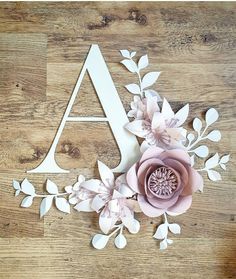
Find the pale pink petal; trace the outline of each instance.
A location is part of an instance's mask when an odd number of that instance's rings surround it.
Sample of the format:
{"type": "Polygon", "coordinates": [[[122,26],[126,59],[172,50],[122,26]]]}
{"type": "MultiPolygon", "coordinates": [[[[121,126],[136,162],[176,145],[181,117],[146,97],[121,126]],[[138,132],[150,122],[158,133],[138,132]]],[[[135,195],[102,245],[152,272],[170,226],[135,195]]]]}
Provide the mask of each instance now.
{"type": "Polygon", "coordinates": [[[112,199],[115,200],[116,199],[125,198],[125,196],[124,196],[119,192],[116,190],[114,190],[112,195],[112,199]]]}
{"type": "Polygon", "coordinates": [[[94,211],[98,212],[106,203],[102,198],[100,195],[96,195],[93,199],[91,203],[91,208],[95,210],[94,211]]]}
{"type": "Polygon", "coordinates": [[[186,212],[190,207],[192,203],[192,195],[188,195],[190,196],[180,196],[178,200],[175,205],[171,206],[173,207],[168,208],[167,212],[169,215],[173,215],[173,216],[182,214],[186,212]]]}
{"type": "Polygon", "coordinates": [[[178,127],[182,125],[186,120],[188,116],[189,112],[189,104],[187,104],[183,107],[176,113],[174,118],[177,119],[178,119],[178,121],[176,127],[178,127]]]}
{"type": "Polygon", "coordinates": [[[115,224],[118,220],[118,217],[115,215],[114,214],[112,215],[109,214],[109,210],[106,209],[108,208],[104,208],[99,217],[99,225],[101,230],[106,234],[113,228],[115,224]]]}
{"type": "Polygon", "coordinates": [[[87,199],[89,200],[85,200],[78,203],[74,208],[75,209],[79,211],[86,212],[90,212],[94,211],[91,207],[91,203],[92,199],[87,199]]]}
{"type": "Polygon", "coordinates": [[[81,183],[85,181],[85,177],[83,175],[79,175],[78,180],[79,183],[81,183]]]}
{"type": "Polygon", "coordinates": [[[98,168],[100,176],[103,182],[107,187],[112,188],[114,185],[114,175],[112,171],[103,163],[100,161],[98,161],[98,168]]]}
{"type": "Polygon", "coordinates": [[[142,211],[137,200],[130,199],[126,199],[125,203],[132,211],[137,212],[142,212],[142,211]]]}
{"type": "Polygon", "coordinates": [[[134,164],[128,171],[126,177],[127,182],[129,186],[134,192],[139,193],[144,193],[144,189],[140,188],[138,181],[136,170],[136,169],[138,165],[138,163],[134,164]]]}
{"type": "Polygon", "coordinates": [[[151,145],[149,145],[149,143],[145,140],[144,140],[141,145],[140,148],[141,153],[144,153],[147,149],[151,147],[151,145]]]}
{"type": "Polygon", "coordinates": [[[65,189],[65,191],[69,194],[73,192],[73,190],[72,186],[66,186],[65,189]]]}
{"type": "Polygon", "coordinates": [[[72,196],[74,197],[69,198],[69,203],[73,205],[77,204],[78,202],[78,198],[76,196],[72,196]]]}
{"type": "Polygon", "coordinates": [[[122,184],[118,189],[119,193],[124,197],[132,197],[135,193],[128,185],[122,184]]]}
{"type": "Polygon", "coordinates": [[[126,125],[125,128],[133,134],[144,139],[148,132],[148,130],[146,129],[146,125],[148,125],[148,122],[143,120],[135,120],[131,122],[126,125]]]}
{"type": "Polygon", "coordinates": [[[146,160],[152,158],[159,158],[160,154],[164,151],[164,149],[154,146],[151,147],[145,151],[140,160],[140,164],[146,160]]]}
{"type": "Polygon", "coordinates": [[[147,113],[150,120],[152,120],[153,116],[154,113],[159,111],[160,110],[157,102],[157,98],[152,97],[148,97],[147,100],[147,113]]]}
{"type": "Polygon", "coordinates": [[[150,217],[157,217],[161,215],[165,212],[165,210],[156,208],[149,204],[145,198],[144,196],[140,195],[138,195],[138,201],[141,209],[144,214],[150,217]]]}
{"type": "Polygon", "coordinates": [[[120,217],[122,222],[127,229],[132,232],[133,231],[135,230],[134,226],[135,226],[134,216],[133,212],[127,207],[125,206],[121,209],[123,209],[123,213],[120,217]]]}
{"type": "Polygon", "coordinates": [[[162,108],[161,114],[162,113],[164,118],[167,119],[173,118],[174,117],[174,113],[170,105],[166,99],[164,97],[162,108]]]}
{"type": "Polygon", "coordinates": [[[171,149],[173,150],[168,150],[164,152],[160,155],[160,159],[164,161],[167,159],[171,158],[173,159],[189,165],[190,167],[191,163],[191,160],[189,155],[186,151],[179,149],[171,149]]]}
{"type": "Polygon", "coordinates": [[[189,168],[189,182],[191,189],[192,187],[192,192],[194,192],[198,191],[198,190],[202,192],[203,191],[203,187],[204,185],[202,176],[194,169],[193,168],[189,168]]]}
{"type": "Polygon", "coordinates": [[[107,209],[108,208],[110,212],[117,213],[120,211],[120,207],[119,203],[117,199],[112,199],[114,200],[109,201],[107,205],[107,209]]]}
{"type": "Polygon", "coordinates": [[[165,120],[163,116],[160,112],[155,112],[153,116],[151,126],[152,130],[158,129],[161,130],[159,129],[163,130],[166,127],[165,120]]]}
{"type": "Polygon", "coordinates": [[[85,181],[81,183],[81,187],[95,193],[107,193],[108,191],[108,190],[103,184],[100,180],[96,179],[91,179],[86,181],[85,181]]]}

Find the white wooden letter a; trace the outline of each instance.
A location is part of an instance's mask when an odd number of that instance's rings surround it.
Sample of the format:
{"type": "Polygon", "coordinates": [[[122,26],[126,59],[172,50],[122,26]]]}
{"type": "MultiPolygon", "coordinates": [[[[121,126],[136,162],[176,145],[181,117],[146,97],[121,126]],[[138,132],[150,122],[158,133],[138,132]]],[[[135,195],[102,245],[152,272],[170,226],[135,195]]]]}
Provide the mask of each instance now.
{"type": "Polygon", "coordinates": [[[107,121],[110,126],[121,153],[121,160],[118,166],[112,171],[117,172],[125,172],[131,165],[137,161],[140,155],[140,150],[138,142],[135,136],[126,131],[124,127],[129,121],[116,89],[113,82],[103,57],[98,46],[99,45],[92,45],[89,52],[82,69],[68,104],[52,144],[46,156],[39,166],[27,172],[30,173],[68,173],[69,171],[62,168],[55,162],[55,153],[57,145],[65,125],[67,121],[85,121],[89,122],[94,121],[107,121]],[[104,110],[106,117],[70,117],[69,115],[77,95],[86,70],[87,70],[97,93],[99,99],[104,110]]]}

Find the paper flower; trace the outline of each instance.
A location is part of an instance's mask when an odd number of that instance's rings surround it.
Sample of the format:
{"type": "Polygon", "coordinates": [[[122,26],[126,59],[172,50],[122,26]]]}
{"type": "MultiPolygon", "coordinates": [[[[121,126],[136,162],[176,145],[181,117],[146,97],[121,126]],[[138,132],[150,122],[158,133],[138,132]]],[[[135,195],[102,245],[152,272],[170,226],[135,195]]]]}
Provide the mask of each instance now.
{"type": "Polygon", "coordinates": [[[203,181],[199,173],[190,166],[190,157],[185,151],[180,149],[168,150],[167,151],[157,147],[150,147],[143,155],[139,162],[138,162],[131,167],[127,174],[127,180],[128,184],[134,191],[138,193],[138,201],[141,209],[147,216],[156,217],[161,215],[166,212],[170,215],[178,215],[184,213],[191,205],[193,192],[203,189],[203,181]]]}
{"type": "Polygon", "coordinates": [[[96,179],[92,179],[87,181],[82,182],[79,186],[80,189],[77,193],[77,195],[81,200],[74,208],[80,211],[95,211],[100,212],[99,223],[101,230],[105,233],[107,233],[113,228],[117,221],[121,221],[131,232],[133,230],[134,220],[134,209],[136,201],[128,199],[126,198],[131,198],[135,193],[128,186],[124,174],[115,179],[114,175],[110,169],[105,165],[101,162],[98,162],[98,167],[101,179],[101,180],[96,179]]]}
{"type": "MultiPolygon", "coordinates": [[[[182,108],[175,114],[172,109],[167,100],[164,99],[161,112],[155,98],[154,97],[150,97],[146,99],[146,114],[143,110],[144,119],[137,119],[127,124],[126,127],[130,132],[137,136],[146,139],[142,145],[147,147],[140,149],[144,151],[151,145],[167,148],[174,147],[179,147],[185,139],[186,131],[180,126],[184,123],[188,116],[189,110],[189,105],[187,104],[182,108]]],[[[137,114],[139,112],[137,109],[137,114]]]]}

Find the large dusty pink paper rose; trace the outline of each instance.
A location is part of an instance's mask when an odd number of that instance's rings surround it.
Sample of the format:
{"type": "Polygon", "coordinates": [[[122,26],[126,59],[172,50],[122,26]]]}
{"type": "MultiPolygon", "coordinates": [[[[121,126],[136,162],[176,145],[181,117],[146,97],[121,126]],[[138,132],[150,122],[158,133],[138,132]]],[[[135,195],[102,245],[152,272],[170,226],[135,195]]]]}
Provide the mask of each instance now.
{"type": "Polygon", "coordinates": [[[161,215],[165,212],[170,215],[178,215],[184,213],[191,205],[193,192],[198,190],[202,191],[203,187],[203,180],[199,173],[191,167],[190,158],[186,151],[179,149],[167,150],[157,147],[150,147],[143,155],[139,162],[138,162],[131,167],[127,174],[127,182],[131,189],[138,193],[137,197],[140,208],[148,217],[156,217],[161,215]]]}

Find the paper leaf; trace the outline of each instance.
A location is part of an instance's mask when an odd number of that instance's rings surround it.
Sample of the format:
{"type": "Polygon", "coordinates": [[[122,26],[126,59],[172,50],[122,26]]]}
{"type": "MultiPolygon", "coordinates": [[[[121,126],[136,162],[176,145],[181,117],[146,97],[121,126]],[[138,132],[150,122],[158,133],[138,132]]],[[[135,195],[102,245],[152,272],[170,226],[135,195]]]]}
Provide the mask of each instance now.
{"type": "Polygon", "coordinates": [[[222,169],[225,170],[226,170],[226,165],[224,164],[219,164],[222,169]]]}
{"type": "Polygon", "coordinates": [[[164,223],[164,224],[159,225],[154,235],[153,236],[154,238],[159,239],[164,239],[167,235],[168,231],[168,227],[167,224],[164,223]]]}
{"type": "Polygon", "coordinates": [[[218,112],[215,110],[217,109],[211,108],[206,112],[205,119],[205,120],[208,126],[212,124],[218,120],[219,116],[218,112]]]}
{"type": "Polygon", "coordinates": [[[46,189],[48,193],[53,194],[58,194],[58,189],[57,185],[53,182],[51,180],[47,179],[46,189]]]}
{"type": "Polygon", "coordinates": [[[136,51],[132,52],[131,51],[130,57],[132,58],[136,55],[136,51]]]}
{"type": "Polygon", "coordinates": [[[205,162],[205,166],[207,169],[211,169],[216,167],[218,165],[219,161],[219,156],[217,152],[215,155],[210,158],[205,162]]]}
{"type": "Polygon", "coordinates": [[[221,134],[219,130],[214,130],[210,132],[206,137],[208,139],[214,142],[217,142],[221,140],[221,134]]]}
{"type": "Polygon", "coordinates": [[[193,141],[195,137],[194,136],[192,133],[189,133],[187,136],[187,138],[190,144],[192,141],[193,141]]]}
{"type": "Polygon", "coordinates": [[[189,112],[189,104],[187,104],[179,110],[175,115],[175,119],[179,119],[178,120],[177,124],[179,128],[186,120],[188,116],[189,112]]]}
{"type": "Polygon", "coordinates": [[[171,245],[173,242],[174,241],[170,239],[166,239],[167,243],[171,245]]]}
{"type": "Polygon", "coordinates": [[[168,246],[167,241],[165,238],[164,240],[160,242],[160,250],[165,250],[168,246]]]}
{"type": "Polygon", "coordinates": [[[104,248],[107,244],[109,240],[109,236],[101,234],[97,234],[93,237],[92,242],[92,244],[94,248],[99,249],[99,250],[104,248]]]}
{"type": "Polygon", "coordinates": [[[41,218],[48,212],[52,205],[52,203],[54,196],[48,196],[44,198],[43,198],[40,205],[40,218],[41,218]]]}
{"type": "Polygon", "coordinates": [[[93,199],[86,199],[88,200],[80,201],[79,203],[75,204],[77,205],[73,208],[79,211],[86,212],[91,212],[95,210],[91,208],[91,200],[93,199]]]}
{"type": "Polygon", "coordinates": [[[199,118],[195,118],[193,121],[193,129],[199,134],[202,128],[202,122],[199,118]]]}
{"type": "Polygon", "coordinates": [[[18,190],[16,190],[15,193],[15,197],[19,195],[21,191],[20,189],[18,190]]]}
{"type": "Polygon", "coordinates": [[[140,222],[138,220],[134,219],[133,220],[133,225],[128,227],[127,229],[128,229],[131,234],[135,234],[139,232],[140,228],[140,222]]]}
{"type": "Polygon", "coordinates": [[[58,210],[59,210],[66,213],[70,213],[70,205],[69,203],[65,198],[61,197],[56,197],[55,203],[58,210]]]}
{"type": "Polygon", "coordinates": [[[13,188],[16,190],[20,190],[21,189],[20,184],[18,181],[14,180],[13,181],[13,188]]]}
{"type": "Polygon", "coordinates": [[[149,73],[148,73],[143,77],[142,82],[142,87],[143,89],[148,87],[154,84],[158,78],[160,74],[160,72],[151,72],[149,73]]]}
{"type": "Polygon", "coordinates": [[[191,167],[193,167],[195,163],[195,155],[192,155],[190,158],[191,163],[191,167]]]}
{"type": "Polygon", "coordinates": [[[33,196],[29,196],[25,197],[22,201],[21,205],[22,207],[26,207],[26,208],[31,206],[33,202],[33,196]]]}
{"type": "Polygon", "coordinates": [[[27,178],[26,179],[25,178],[21,184],[21,188],[22,192],[28,195],[32,195],[32,197],[35,193],[35,189],[33,185],[29,182],[27,178]]]}
{"type": "Polygon", "coordinates": [[[148,65],[149,64],[148,57],[147,55],[143,55],[139,60],[138,65],[138,69],[140,70],[146,68],[148,65]]]}
{"type": "Polygon", "coordinates": [[[221,157],[220,161],[221,165],[223,163],[224,164],[228,162],[230,157],[229,153],[228,155],[225,155],[221,157]]]}
{"type": "Polygon", "coordinates": [[[120,249],[122,249],[127,245],[127,241],[124,235],[123,234],[119,234],[115,239],[115,240],[114,242],[116,247],[120,249]]]}
{"type": "Polygon", "coordinates": [[[141,94],[140,87],[136,84],[128,84],[130,85],[126,85],[125,87],[130,93],[135,94],[141,94]]]}
{"type": "Polygon", "coordinates": [[[122,56],[126,58],[130,58],[130,52],[127,50],[120,50],[122,56]]]}
{"type": "Polygon", "coordinates": [[[203,145],[200,146],[193,150],[193,151],[198,157],[203,158],[207,157],[209,153],[209,150],[207,146],[203,145]]]}
{"type": "Polygon", "coordinates": [[[173,224],[169,224],[169,230],[174,234],[180,234],[181,230],[180,226],[178,224],[174,223],[173,224]]]}
{"type": "Polygon", "coordinates": [[[130,72],[134,73],[138,71],[137,66],[134,61],[127,59],[123,60],[121,62],[130,72]]]}
{"type": "Polygon", "coordinates": [[[162,100],[162,98],[160,96],[155,90],[151,89],[146,89],[145,91],[144,89],[145,96],[146,98],[155,97],[156,97],[156,101],[159,102],[163,101],[162,100]]]}
{"type": "Polygon", "coordinates": [[[220,173],[214,170],[207,170],[208,176],[209,179],[213,181],[216,181],[221,180],[221,176],[220,173]]]}

